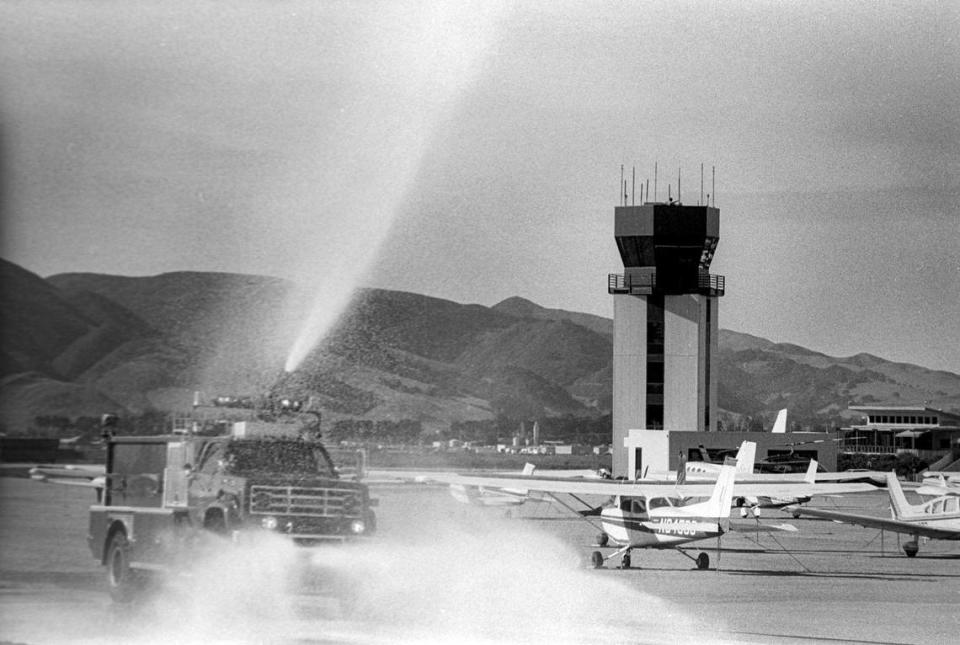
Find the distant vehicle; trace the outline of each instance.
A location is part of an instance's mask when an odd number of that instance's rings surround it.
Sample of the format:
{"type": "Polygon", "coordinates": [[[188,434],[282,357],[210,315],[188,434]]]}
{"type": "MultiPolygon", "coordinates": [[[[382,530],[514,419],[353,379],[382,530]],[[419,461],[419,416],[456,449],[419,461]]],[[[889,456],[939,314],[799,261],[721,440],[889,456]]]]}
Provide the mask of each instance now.
{"type": "Polygon", "coordinates": [[[883,518],[803,507],[801,514],[833,520],[912,535],[913,539],[903,544],[902,548],[907,557],[915,557],[919,551],[919,537],[947,540],[960,540],[960,497],[953,495],[944,495],[922,504],[914,505],[907,501],[895,472],[891,472],[887,474],[887,486],[892,512],[892,518],[883,518]]]}

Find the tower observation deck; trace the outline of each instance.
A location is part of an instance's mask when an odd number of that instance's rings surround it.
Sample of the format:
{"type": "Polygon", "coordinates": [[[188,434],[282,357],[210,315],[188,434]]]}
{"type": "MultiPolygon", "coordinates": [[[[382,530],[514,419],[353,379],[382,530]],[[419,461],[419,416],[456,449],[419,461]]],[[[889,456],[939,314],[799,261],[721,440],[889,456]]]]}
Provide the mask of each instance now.
{"type": "Polygon", "coordinates": [[[637,206],[615,207],[614,235],[625,272],[608,276],[608,293],[614,296],[613,424],[613,468],[616,475],[636,476],[647,466],[657,468],[666,463],[668,455],[659,455],[667,444],[657,441],[647,446],[631,438],[631,430],[711,431],[716,429],[716,355],[719,333],[717,299],[725,294],[725,277],[708,273],[719,239],[719,209],[712,206],[689,206],[676,202],[647,202],[637,206]]]}
{"type": "Polygon", "coordinates": [[[608,279],[608,292],[614,294],[650,295],[655,294],[674,295],[687,293],[721,297],[724,293],[725,281],[723,276],[709,274],[709,267],[719,241],[719,209],[708,206],[688,206],[675,203],[649,203],[638,206],[620,206],[615,208],[615,239],[625,270],[623,274],[609,274],[608,279]]]}

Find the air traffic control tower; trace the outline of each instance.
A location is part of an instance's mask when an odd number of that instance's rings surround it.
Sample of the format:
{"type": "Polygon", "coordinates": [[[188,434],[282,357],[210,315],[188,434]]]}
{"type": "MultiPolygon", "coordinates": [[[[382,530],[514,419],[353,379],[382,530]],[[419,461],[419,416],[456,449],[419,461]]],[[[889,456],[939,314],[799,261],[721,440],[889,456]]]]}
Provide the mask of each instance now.
{"type": "Polygon", "coordinates": [[[614,296],[613,388],[613,475],[631,478],[644,472],[668,471],[670,445],[665,430],[688,431],[716,431],[717,397],[718,298],[724,294],[724,277],[708,273],[719,239],[719,210],[711,206],[691,206],[675,203],[646,202],[640,205],[615,207],[615,236],[625,273],[608,275],[608,292],[614,296]]]}

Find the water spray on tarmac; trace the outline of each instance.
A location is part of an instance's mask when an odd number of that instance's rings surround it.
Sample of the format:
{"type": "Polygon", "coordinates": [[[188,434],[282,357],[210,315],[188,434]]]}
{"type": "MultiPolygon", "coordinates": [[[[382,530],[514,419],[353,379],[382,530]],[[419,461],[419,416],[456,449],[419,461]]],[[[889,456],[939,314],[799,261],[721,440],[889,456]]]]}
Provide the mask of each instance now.
{"type": "Polygon", "coordinates": [[[521,520],[505,520],[481,509],[461,509],[453,500],[440,501],[437,492],[397,497],[385,536],[361,544],[311,551],[308,556],[280,536],[267,534],[241,545],[232,545],[199,562],[186,577],[167,584],[126,623],[114,629],[132,643],[452,643],[651,643],[706,642],[719,626],[706,626],[673,604],[633,588],[616,572],[585,569],[582,553],[556,535],[521,520]],[[339,605],[336,594],[305,598],[292,583],[308,564],[332,580],[347,582],[352,596],[349,612],[339,605]]]}

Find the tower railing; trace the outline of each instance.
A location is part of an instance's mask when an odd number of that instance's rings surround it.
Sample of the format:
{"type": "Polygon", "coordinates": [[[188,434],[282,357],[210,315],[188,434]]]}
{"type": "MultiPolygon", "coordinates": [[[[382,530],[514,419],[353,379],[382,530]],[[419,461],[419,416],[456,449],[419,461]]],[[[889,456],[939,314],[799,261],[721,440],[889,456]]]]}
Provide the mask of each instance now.
{"type": "MultiPolygon", "coordinates": [[[[608,277],[608,293],[615,294],[649,295],[657,291],[657,284],[656,273],[648,273],[637,275],[610,273],[608,277]]],[[[723,296],[725,291],[725,276],[709,273],[704,271],[698,273],[696,288],[689,291],[714,296],[723,296]]]]}

